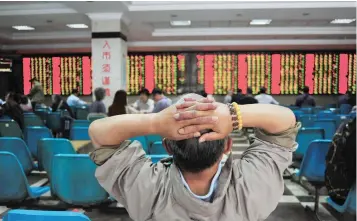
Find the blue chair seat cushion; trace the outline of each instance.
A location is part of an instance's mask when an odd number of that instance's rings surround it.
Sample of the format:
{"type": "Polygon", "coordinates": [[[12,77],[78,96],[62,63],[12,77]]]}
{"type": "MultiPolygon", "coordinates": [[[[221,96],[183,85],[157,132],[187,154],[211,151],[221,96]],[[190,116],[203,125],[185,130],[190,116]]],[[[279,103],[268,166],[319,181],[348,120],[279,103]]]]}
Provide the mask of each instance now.
{"type": "Polygon", "coordinates": [[[35,198],[39,197],[43,194],[49,191],[50,189],[50,187],[46,186],[42,187],[30,187],[29,194],[31,198],[35,198]]]}

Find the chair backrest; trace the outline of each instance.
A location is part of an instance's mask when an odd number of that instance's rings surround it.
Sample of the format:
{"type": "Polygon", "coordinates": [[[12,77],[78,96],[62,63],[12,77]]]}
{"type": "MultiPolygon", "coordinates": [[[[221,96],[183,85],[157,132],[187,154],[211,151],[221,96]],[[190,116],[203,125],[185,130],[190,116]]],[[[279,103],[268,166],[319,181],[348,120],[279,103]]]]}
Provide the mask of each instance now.
{"type": "Polygon", "coordinates": [[[155,163],[159,162],[160,160],[166,158],[170,157],[170,156],[166,154],[161,154],[163,155],[145,155],[149,158],[151,158],[152,162],[155,163]]]}
{"type": "Polygon", "coordinates": [[[293,110],[293,112],[297,120],[299,120],[299,117],[305,114],[304,113],[304,112],[300,110],[293,110]]]}
{"type": "Polygon", "coordinates": [[[72,125],[72,127],[89,127],[90,123],[90,121],[86,120],[73,120],[72,125]]]}
{"type": "Polygon", "coordinates": [[[293,110],[298,110],[300,108],[296,106],[286,106],[290,109],[293,110]]]}
{"type": "Polygon", "coordinates": [[[320,111],[317,115],[318,120],[319,119],[324,119],[333,118],[337,115],[332,112],[333,111],[327,110],[322,110],[324,111],[320,111]]]}
{"type": "Polygon", "coordinates": [[[298,121],[300,121],[303,127],[313,127],[314,121],[316,119],[316,115],[306,114],[302,115],[301,114],[298,118],[298,121]]]}
{"type": "Polygon", "coordinates": [[[70,204],[79,205],[91,205],[100,203],[104,201],[108,198],[107,192],[101,187],[96,178],[94,174],[97,166],[91,161],[88,154],[57,154],[53,160],[52,169],[52,173],[51,188],[56,196],[57,196],[63,201],[70,204]]]}
{"type": "Polygon", "coordinates": [[[318,114],[319,112],[324,110],[325,108],[321,106],[317,106],[313,107],[313,114],[318,114]]]}
{"type": "Polygon", "coordinates": [[[47,117],[46,124],[48,128],[54,131],[59,131],[61,128],[61,112],[59,111],[55,112],[49,112],[47,115],[47,117]]]}
{"type": "Polygon", "coordinates": [[[153,143],[156,142],[161,141],[164,139],[159,135],[154,134],[150,134],[146,136],[147,139],[147,143],[149,147],[152,146],[153,143]]]}
{"type": "Polygon", "coordinates": [[[23,138],[23,134],[21,129],[17,123],[16,121],[12,120],[0,120],[0,136],[3,137],[14,137],[23,138]]]}
{"type": "Polygon", "coordinates": [[[340,107],[340,113],[343,114],[349,114],[351,112],[352,108],[353,107],[349,104],[341,104],[340,107]]]}
{"type": "Polygon", "coordinates": [[[96,120],[107,117],[107,115],[103,113],[90,113],[87,118],[89,119],[87,120],[91,123],[96,120]]]}
{"type": "Polygon", "coordinates": [[[49,112],[47,109],[43,109],[39,110],[35,110],[34,113],[41,118],[42,121],[46,122],[47,118],[47,116],[49,112]]]}
{"type": "Polygon", "coordinates": [[[347,210],[351,213],[357,214],[356,213],[356,184],[354,184],[352,188],[350,190],[348,196],[346,200],[347,205],[345,206],[347,206],[347,210]]]}
{"type": "Polygon", "coordinates": [[[324,181],[325,179],[325,171],[326,167],[325,162],[326,156],[328,152],[329,148],[331,144],[331,140],[315,140],[310,143],[310,144],[305,154],[304,155],[299,174],[300,176],[304,176],[309,181],[324,181]]]}
{"type": "Polygon", "coordinates": [[[4,151],[9,152],[15,155],[19,161],[26,175],[27,174],[33,169],[33,164],[31,154],[27,146],[23,140],[19,138],[13,137],[0,137],[0,151],[4,151]]]}
{"type": "Polygon", "coordinates": [[[16,156],[9,152],[0,152],[0,177],[2,178],[0,184],[0,202],[3,203],[16,202],[24,200],[28,195],[28,183],[21,165],[16,156]]]}
{"type": "Polygon", "coordinates": [[[28,220],[41,221],[91,221],[88,217],[81,213],[68,211],[51,211],[29,210],[23,210],[17,209],[19,210],[12,210],[8,211],[6,215],[3,217],[3,221],[18,221],[22,220],[24,221],[28,220]]]}
{"type": "Polygon", "coordinates": [[[76,119],[81,120],[87,120],[87,119],[89,112],[89,108],[86,106],[80,106],[76,107],[76,112],[75,110],[76,115],[76,119]]]}
{"type": "Polygon", "coordinates": [[[329,109],[332,113],[336,114],[340,114],[340,109],[338,108],[329,108],[328,111],[329,109]]]}
{"type": "Polygon", "coordinates": [[[66,139],[58,138],[45,138],[38,141],[38,156],[39,166],[43,168],[47,173],[51,181],[52,169],[52,165],[53,159],[56,154],[76,154],[76,153],[70,141],[66,139]]]}
{"type": "Polygon", "coordinates": [[[29,115],[25,114],[24,117],[24,124],[25,128],[31,126],[44,126],[44,123],[42,119],[38,116],[34,114],[33,115],[29,115]]]}
{"type": "Polygon", "coordinates": [[[51,138],[53,137],[51,132],[50,131],[47,127],[43,127],[35,126],[33,127],[27,127],[25,130],[25,140],[32,155],[37,158],[38,148],[38,141],[43,138],[51,138]]]}
{"type": "Polygon", "coordinates": [[[140,142],[144,151],[146,152],[144,153],[148,153],[149,149],[149,146],[147,142],[147,138],[144,136],[138,136],[136,137],[135,137],[128,139],[132,141],[136,140],[140,142]]]}
{"type": "Polygon", "coordinates": [[[310,107],[303,107],[299,109],[304,112],[306,114],[312,114],[313,113],[313,109],[310,107]]]}
{"type": "Polygon", "coordinates": [[[298,133],[297,136],[296,140],[298,144],[298,148],[296,151],[296,153],[304,155],[308,148],[310,144],[313,140],[320,139],[325,139],[324,132],[325,131],[321,128],[301,128],[298,133]]]}
{"type": "Polygon", "coordinates": [[[163,155],[167,154],[167,153],[162,143],[162,141],[157,141],[159,142],[154,142],[152,146],[150,147],[149,148],[149,154],[158,155],[163,155]]]}
{"type": "Polygon", "coordinates": [[[335,133],[337,128],[335,119],[319,119],[314,121],[314,127],[321,128],[323,128],[325,133],[325,139],[332,139],[335,133]]]}
{"type": "Polygon", "coordinates": [[[73,140],[90,140],[89,134],[88,131],[89,127],[72,127],[71,130],[70,139],[73,140]]]}

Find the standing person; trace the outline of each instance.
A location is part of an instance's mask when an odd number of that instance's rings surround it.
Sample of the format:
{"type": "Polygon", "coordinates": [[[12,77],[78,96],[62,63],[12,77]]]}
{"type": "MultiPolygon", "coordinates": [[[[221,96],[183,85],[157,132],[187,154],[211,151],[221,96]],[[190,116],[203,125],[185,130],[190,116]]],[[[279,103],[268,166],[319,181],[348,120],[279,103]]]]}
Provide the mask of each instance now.
{"type": "Polygon", "coordinates": [[[127,105],[127,93],[123,90],[118,90],[115,94],[114,99],[112,104],[108,109],[108,116],[113,116],[126,114],[131,113],[137,113],[138,111],[134,108],[127,105]]]}
{"type": "Polygon", "coordinates": [[[105,97],[105,89],[101,87],[97,88],[96,88],[94,92],[95,98],[95,102],[92,103],[89,109],[89,112],[92,113],[101,113],[106,114],[106,108],[104,102],[103,104],[103,100],[105,97]]]}
{"type": "Polygon", "coordinates": [[[261,86],[259,95],[255,96],[255,99],[259,102],[257,103],[264,104],[274,104],[278,105],[280,103],[278,102],[270,95],[266,94],[266,88],[261,86]]]}
{"type": "MultiPolygon", "coordinates": [[[[232,97],[233,95],[234,97],[233,92],[232,90],[229,90],[227,94],[224,98],[224,102],[222,103],[227,104],[232,102],[232,97]]],[[[239,94],[239,90],[240,90],[240,94],[242,91],[243,90],[239,89],[237,91],[238,95],[239,94]]]]}
{"type": "Polygon", "coordinates": [[[132,106],[141,113],[151,113],[154,109],[154,102],[151,98],[150,100],[150,93],[148,89],[144,88],[145,89],[140,90],[139,94],[139,98],[132,106]]]}
{"type": "Polygon", "coordinates": [[[157,113],[165,109],[171,105],[172,103],[171,99],[170,99],[165,96],[164,95],[161,89],[155,88],[152,92],[153,97],[155,102],[155,104],[154,108],[153,113],[157,113]]]}
{"type": "Polygon", "coordinates": [[[79,95],[78,89],[74,89],[73,88],[72,93],[67,99],[67,104],[70,106],[75,106],[73,107],[78,106],[84,105],[88,104],[86,102],[82,100],[78,97],[79,95]]]}
{"type": "Polygon", "coordinates": [[[298,147],[295,140],[300,124],[296,124],[293,112],[287,108],[275,105],[260,104],[236,106],[236,103],[231,106],[219,103],[203,103],[191,101],[184,102],[184,99],[201,99],[200,95],[190,95],[184,97],[176,104],[156,114],[124,115],[100,119],[90,124],[89,133],[96,151],[91,153],[91,158],[98,166],[95,175],[102,187],[125,207],[130,217],[134,220],[195,220],[206,221],[213,220],[218,221],[247,220],[254,221],[266,219],[277,206],[284,191],[284,181],[282,175],[285,169],[291,164],[292,152],[298,147]],[[172,157],[153,164],[150,158],[146,158],[140,142],[127,140],[132,137],[148,135],[146,134],[158,134],[164,137],[163,144],[172,157]],[[232,140],[229,136],[233,129],[232,124],[237,124],[237,109],[240,127],[257,127],[255,140],[243,155],[242,159],[234,159],[231,153],[232,145],[232,140]],[[226,153],[228,158],[224,165],[220,162],[226,153]]]}
{"type": "Polygon", "coordinates": [[[42,86],[40,82],[38,82],[36,78],[32,78],[30,81],[32,85],[32,87],[28,96],[30,97],[33,110],[37,109],[36,108],[36,104],[42,104],[44,100],[44,94],[42,86]]]}
{"type": "Polygon", "coordinates": [[[64,112],[61,112],[61,126],[59,131],[52,131],[56,134],[53,135],[61,135],[59,136],[68,139],[70,139],[70,132],[72,123],[75,118],[75,116],[72,110],[65,100],[59,95],[52,95],[52,104],[51,106],[52,112],[55,112],[59,110],[66,110],[69,114],[71,116],[67,116],[62,114],[64,112]]]}
{"type": "Polygon", "coordinates": [[[296,99],[295,106],[300,107],[314,107],[316,106],[315,99],[310,95],[309,94],[309,87],[307,86],[305,86],[302,91],[303,91],[303,94],[299,95],[296,99]]]}
{"type": "Polygon", "coordinates": [[[74,120],[75,116],[72,110],[65,100],[59,95],[52,95],[52,104],[51,106],[52,112],[55,112],[59,110],[67,110],[70,116],[71,116],[74,120]]]}
{"type": "Polygon", "coordinates": [[[340,96],[339,95],[338,102],[338,107],[342,105],[340,104],[349,104],[349,101],[352,96],[353,95],[351,91],[347,91],[346,94],[344,94],[340,96]]]}

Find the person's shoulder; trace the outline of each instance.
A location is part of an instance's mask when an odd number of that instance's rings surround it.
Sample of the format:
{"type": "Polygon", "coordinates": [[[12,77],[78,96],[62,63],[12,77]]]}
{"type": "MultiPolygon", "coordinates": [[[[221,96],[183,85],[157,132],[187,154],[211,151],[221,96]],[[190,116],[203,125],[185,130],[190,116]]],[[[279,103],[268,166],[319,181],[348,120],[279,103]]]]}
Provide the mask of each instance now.
{"type": "Polygon", "coordinates": [[[147,104],[151,104],[149,105],[154,104],[154,101],[153,100],[149,98],[147,102],[149,103],[147,104]]]}

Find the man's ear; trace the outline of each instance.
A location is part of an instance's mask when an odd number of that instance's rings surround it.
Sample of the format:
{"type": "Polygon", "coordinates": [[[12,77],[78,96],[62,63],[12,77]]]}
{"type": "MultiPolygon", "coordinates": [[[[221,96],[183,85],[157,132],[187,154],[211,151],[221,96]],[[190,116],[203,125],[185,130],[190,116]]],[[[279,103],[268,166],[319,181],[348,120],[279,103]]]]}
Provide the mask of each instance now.
{"type": "Polygon", "coordinates": [[[164,147],[166,151],[169,155],[173,155],[173,153],[171,149],[170,145],[168,145],[167,140],[166,138],[163,138],[162,142],[164,147]]]}
{"type": "Polygon", "coordinates": [[[230,153],[232,149],[232,145],[233,143],[231,138],[229,137],[228,137],[225,145],[224,154],[229,154],[230,153]]]}

